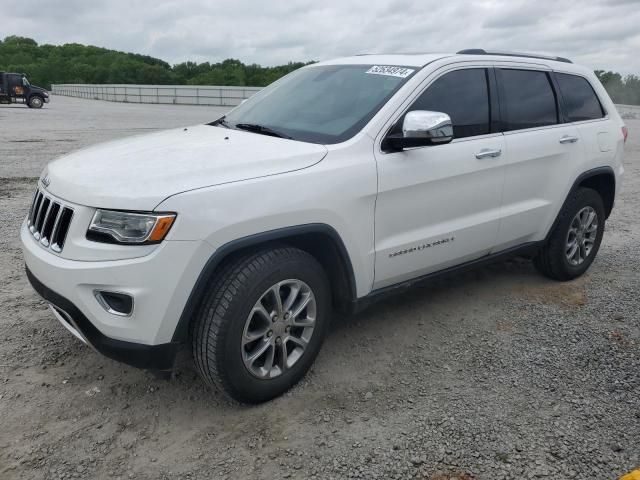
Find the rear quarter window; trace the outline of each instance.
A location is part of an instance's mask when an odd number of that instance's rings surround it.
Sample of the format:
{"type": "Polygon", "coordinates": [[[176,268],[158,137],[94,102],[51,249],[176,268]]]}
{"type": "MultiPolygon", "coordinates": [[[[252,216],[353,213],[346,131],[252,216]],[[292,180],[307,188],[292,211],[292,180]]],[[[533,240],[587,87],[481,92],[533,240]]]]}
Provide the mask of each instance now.
{"type": "Polygon", "coordinates": [[[568,74],[556,73],[555,75],[559,86],[563,101],[566,116],[568,121],[572,122],[597,119],[604,117],[604,111],[598,98],[590,83],[584,78],[579,76],[568,74]]]}

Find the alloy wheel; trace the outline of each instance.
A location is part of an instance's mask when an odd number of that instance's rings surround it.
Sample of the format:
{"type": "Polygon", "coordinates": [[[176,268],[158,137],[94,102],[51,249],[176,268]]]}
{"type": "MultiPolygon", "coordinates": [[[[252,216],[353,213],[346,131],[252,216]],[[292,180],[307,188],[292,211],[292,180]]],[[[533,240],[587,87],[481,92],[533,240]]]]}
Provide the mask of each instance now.
{"type": "Polygon", "coordinates": [[[565,248],[565,256],[570,265],[576,266],[582,264],[590,254],[593,249],[596,239],[598,231],[598,219],[596,211],[590,205],[581,209],[572,220],[567,234],[565,248]]]}
{"type": "Polygon", "coordinates": [[[314,332],[317,306],[314,293],[305,282],[295,279],[287,279],[273,285],[263,293],[253,307],[246,320],[242,337],[241,346],[244,365],[252,375],[259,378],[268,379],[278,377],[295,365],[303,355],[314,332]]]}

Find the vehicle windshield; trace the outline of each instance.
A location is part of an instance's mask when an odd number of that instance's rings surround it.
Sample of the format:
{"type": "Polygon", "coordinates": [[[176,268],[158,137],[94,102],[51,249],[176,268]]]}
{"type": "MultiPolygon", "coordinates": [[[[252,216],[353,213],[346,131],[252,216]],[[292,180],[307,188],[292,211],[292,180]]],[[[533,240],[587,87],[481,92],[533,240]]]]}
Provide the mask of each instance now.
{"type": "Polygon", "coordinates": [[[27,78],[26,77],[22,77],[22,82],[24,86],[30,86],[30,84],[27,78]]]}
{"type": "Polygon", "coordinates": [[[321,144],[331,144],[345,141],[360,131],[385,103],[415,72],[417,68],[390,66],[366,65],[330,65],[326,66],[313,66],[296,70],[253,96],[221,119],[211,124],[251,131],[256,133],[321,144]]]}

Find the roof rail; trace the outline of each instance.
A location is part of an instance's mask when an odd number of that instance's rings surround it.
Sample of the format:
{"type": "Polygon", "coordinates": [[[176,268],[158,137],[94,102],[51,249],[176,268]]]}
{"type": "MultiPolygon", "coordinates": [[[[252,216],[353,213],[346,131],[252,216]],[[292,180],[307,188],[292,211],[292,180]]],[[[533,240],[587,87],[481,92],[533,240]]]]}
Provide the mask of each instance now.
{"type": "Polygon", "coordinates": [[[550,60],[557,61],[565,63],[573,63],[571,60],[563,57],[556,56],[552,56],[529,53],[512,52],[496,51],[487,51],[483,49],[474,48],[472,49],[464,49],[455,53],[460,54],[483,55],[491,55],[506,56],[517,57],[534,58],[550,60]]]}

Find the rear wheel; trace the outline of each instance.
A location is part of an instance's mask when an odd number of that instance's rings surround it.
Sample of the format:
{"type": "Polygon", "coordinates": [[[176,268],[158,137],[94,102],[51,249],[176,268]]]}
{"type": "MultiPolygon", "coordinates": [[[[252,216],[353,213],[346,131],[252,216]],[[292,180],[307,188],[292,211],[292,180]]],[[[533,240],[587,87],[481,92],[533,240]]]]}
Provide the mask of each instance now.
{"type": "Polygon", "coordinates": [[[240,402],[255,403],[266,401],[283,393],[300,380],[312,364],[320,348],[327,328],[330,305],[328,284],[324,270],[312,255],[295,248],[282,247],[246,255],[228,264],[214,280],[194,321],[192,329],[192,351],[197,368],[206,382],[221,390],[230,397],[240,402]]]}
{"type": "Polygon", "coordinates": [[[548,241],[534,260],[534,264],[538,270],[546,276],[558,280],[570,280],[584,274],[593,261],[599,249],[604,231],[605,213],[602,198],[595,190],[581,187],[574,192],[568,200],[560,213],[559,219],[548,241]]]}
{"type": "Polygon", "coordinates": [[[42,98],[36,95],[33,95],[29,100],[28,106],[32,108],[42,108],[43,104],[44,103],[42,98]]]}

